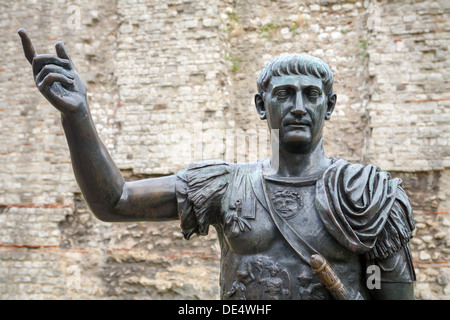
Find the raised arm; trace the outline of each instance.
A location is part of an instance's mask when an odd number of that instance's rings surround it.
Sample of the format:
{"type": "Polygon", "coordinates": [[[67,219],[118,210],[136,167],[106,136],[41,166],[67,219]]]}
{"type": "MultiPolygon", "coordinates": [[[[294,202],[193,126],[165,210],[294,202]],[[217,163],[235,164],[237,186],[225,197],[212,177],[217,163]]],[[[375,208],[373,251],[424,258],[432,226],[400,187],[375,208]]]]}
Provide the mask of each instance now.
{"type": "Polygon", "coordinates": [[[29,37],[23,28],[18,31],[21,38],[25,56],[32,66],[34,78],[38,89],[51,104],[61,112],[62,123],[69,147],[73,169],[79,186],[90,208],[97,218],[104,221],[115,222],[138,221],[161,221],[177,219],[177,214],[175,190],[175,176],[141,180],[133,182],[126,182],[97,133],[87,102],[85,85],[76,70],[62,42],[57,42],[55,46],[57,55],[37,55],[29,37]]]}

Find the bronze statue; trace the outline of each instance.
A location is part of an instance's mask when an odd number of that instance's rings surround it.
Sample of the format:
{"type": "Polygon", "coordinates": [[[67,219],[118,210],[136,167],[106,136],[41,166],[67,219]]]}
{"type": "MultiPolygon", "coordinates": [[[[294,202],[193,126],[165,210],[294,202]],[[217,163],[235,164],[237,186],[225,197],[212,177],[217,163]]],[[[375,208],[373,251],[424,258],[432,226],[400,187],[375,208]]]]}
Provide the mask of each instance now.
{"type": "Polygon", "coordinates": [[[325,156],[322,145],[322,136],[325,120],[330,119],[336,103],[336,95],[333,91],[333,73],[322,60],[303,54],[284,55],[271,60],[262,71],[257,82],[258,92],[254,98],[259,119],[266,120],[271,131],[273,144],[277,146],[270,158],[252,163],[230,163],[220,160],[207,160],[192,164],[173,175],[130,182],[125,181],[98,135],[91,117],[86,97],[86,89],[62,42],[56,43],[56,55],[37,55],[25,30],[19,32],[26,57],[31,64],[38,89],[61,114],[62,123],[68,143],[76,179],[91,210],[99,220],[111,222],[180,220],[183,235],[188,240],[193,234],[206,235],[210,225],[217,230],[221,248],[221,298],[229,299],[414,299],[413,284],[415,277],[409,243],[415,225],[410,205],[399,179],[391,179],[389,174],[372,165],[352,164],[344,160],[325,156]],[[375,278],[379,285],[369,286],[369,265],[379,271],[375,278]]]}

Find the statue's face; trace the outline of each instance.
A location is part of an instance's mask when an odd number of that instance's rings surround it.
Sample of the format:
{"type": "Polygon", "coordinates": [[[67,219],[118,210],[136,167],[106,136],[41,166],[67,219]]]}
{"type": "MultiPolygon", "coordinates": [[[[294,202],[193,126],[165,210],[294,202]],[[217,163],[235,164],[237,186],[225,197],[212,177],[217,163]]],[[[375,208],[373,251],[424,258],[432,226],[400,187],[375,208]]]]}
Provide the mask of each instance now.
{"type": "Polygon", "coordinates": [[[284,75],[272,77],[271,81],[263,98],[265,115],[270,129],[278,129],[280,148],[286,148],[293,152],[301,152],[310,150],[315,147],[321,139],[325,120],[331,114],[334,103],[330,109],[327,98],[324,91],[322,80],[312,75],[284,75]]]}
{"type": "Polygon", "coordinates": [[[287,196],[289,197],[280,196],[275,199],[274,204],[275,208],[280,212],[283,214],[289,214],[296,213],[300,208],[301,207],[300,202],[296,199],[292,197],[287,196]]]}

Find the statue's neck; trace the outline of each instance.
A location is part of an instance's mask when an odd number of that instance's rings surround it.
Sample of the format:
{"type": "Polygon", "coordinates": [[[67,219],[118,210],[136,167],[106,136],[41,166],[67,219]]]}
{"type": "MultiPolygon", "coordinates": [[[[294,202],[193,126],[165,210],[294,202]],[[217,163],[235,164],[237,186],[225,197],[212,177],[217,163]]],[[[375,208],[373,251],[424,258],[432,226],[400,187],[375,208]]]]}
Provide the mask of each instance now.
{"type": "Polygon", "coordinates": [[[323,172],[331,163],[331,159],[326,157],[323,150],[322,139],[320,139],[316,145],[309,149],[301,152],[293,152],[292,150],[288,150],[279,145],[275,146],[272,144],[271,164],[270,173],[273,175],[283,177],[296,177],[313,175],[317,175],[323,172]]]}

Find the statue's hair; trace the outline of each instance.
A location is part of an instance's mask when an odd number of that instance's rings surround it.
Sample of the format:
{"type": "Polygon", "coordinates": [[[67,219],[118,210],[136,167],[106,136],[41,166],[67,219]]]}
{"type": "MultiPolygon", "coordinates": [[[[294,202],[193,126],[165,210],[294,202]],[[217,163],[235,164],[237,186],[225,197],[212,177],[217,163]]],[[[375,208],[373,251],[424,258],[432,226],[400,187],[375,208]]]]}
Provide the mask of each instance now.
{"type": "Polygon", "coordinates": [[[260,74],[257,81],[257,88],[259,93],[266,92],[268,86],[271,80],[272,76],[291,75],[313,75],[316,77],[321,79],[324,86],[325,93],[327,96],[333,92],[333,75],[331,70],[327,64],[320,59],[306,54],[286,54],[277,57],[268,62],[260,74]]]}

